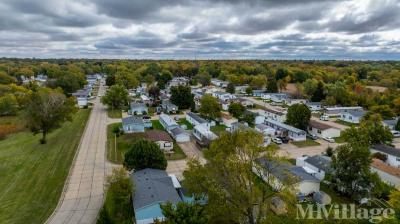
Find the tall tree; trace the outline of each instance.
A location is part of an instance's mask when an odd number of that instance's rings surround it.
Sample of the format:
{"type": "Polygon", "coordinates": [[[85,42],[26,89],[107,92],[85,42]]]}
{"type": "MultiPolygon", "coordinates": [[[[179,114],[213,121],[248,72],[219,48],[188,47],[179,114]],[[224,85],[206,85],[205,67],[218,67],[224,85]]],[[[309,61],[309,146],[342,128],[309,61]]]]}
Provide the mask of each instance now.
{"type": "Polygon", "coordinates": [[[42,137],[40,141],[41,144],[45,144],[47,134],[53,130],[58,128],[66,121],[72,120],[73,115],[77,108],[76,108],[74,100],[71,98],[66,98],[66,96],[59,91],[46,88],[40,88],[38,92],[33,92],[29,98],[26,107],[25,114],[27,125],[31,130],[35,134],[42,133],[42,137]]]}
{"type": "Polygon", "coordinates": [[[302,104],[294,104],[288,108],[286,123],[295,127],[303,130],[307,130],[308,125],[311,117],[311,112],[309,108],[306,105],[302,104]]]}
{"type": "Polygon", "coordinates": [[[167,161],[164,154],[156,143],[145,140],[139,140],[134,143],[129,151],[125,155],[123,165],[129,170],[141,170],[146,168],[150,168],[159,169],[165,170],[167,166],[167,161]]]}
{"type": "Polygon", "coordinates": [[[158,86],[152,85],[151,85],[148,90],[149,95],[152,97],[153,97],[154,100],[158,99],[158,98],[160,94],[160,90],[158,86]]]}
{"type": "Polygon", "coordinates": [[[120,85],[117,84],[112,86],[108,89],[106,93],[101,99],[102,103],[107,105],[112,109],[123,109],[123,107],[127,106],[129,101],[129,96],[128,92],[124,86],[120,85]]]}
{"type": "Polygon", "coordinates": [[[243,105],[239,103],[234,102],[230,104],[228,110],[231,115],[236,118],[238,118],[242,117],[246,109],[243,105]]]}
{"type": "Polygon", "coordinates": [[[171,88],[171,99],[170,97],[171,102],[178,106],[180,110],[181,109],[186,109],[190,108],[193,103],[193,93],[192,95],[190,86],[186,86],[180,85],[179,86],[175,86],[171,88]]]}
{"type": "Polygon", "coordinates": [[[216,98],[215,98],[209,94],[205,94],[200,100],[200,106],[199,111],[202,116],[212,119],[216,119],[220,117],[221,115],[221,106],[216,98]]]}
{"type": "Polygon", "coordinates": [[[167,203],[160,206],[163,214],[165,218],[161,223],[168,224],[208,224],[209,220],[205,212],[205,207],[196,202],[192,203],[180,202],[175,205],[171,203],[167,203]]]}
{"type": "Polygon", "coordinates": [[[319,81],[317,85],[316,89],[313,93],[311,99],[312,102],[320,102],[326,98],[326,95],[324,91],[324,83],[321,81],[319,81]]]}
{"type": "Polygon", "coordinates": [[[270,78],[269,80],[268,78],[267,84],[267,88],[266,86],[267,92],[271,93],[275,93],[278,92],[278,87],[277,82],[275,78],[270,78]]]}
{"type": "Polygon", "coordinates": [[[232,83],[230,83],[227,85],[226,92],[233,94],[235,93],[235,85],[232,83]]]}

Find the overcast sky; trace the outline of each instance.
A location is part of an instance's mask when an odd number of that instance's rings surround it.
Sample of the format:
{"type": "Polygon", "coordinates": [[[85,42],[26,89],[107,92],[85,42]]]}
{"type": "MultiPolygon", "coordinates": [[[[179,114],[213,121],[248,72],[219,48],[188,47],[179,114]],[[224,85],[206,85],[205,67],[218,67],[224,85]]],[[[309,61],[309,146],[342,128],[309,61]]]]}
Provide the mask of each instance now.
{"type": "Polygon", "coordinates": [[[394,59],[400,60],[400,0],[245,0],[0,0],[0,56],[9,57],[68,58],[143,58],[166,59],[249,59],[253,58],[266,59],[394,59]]]}

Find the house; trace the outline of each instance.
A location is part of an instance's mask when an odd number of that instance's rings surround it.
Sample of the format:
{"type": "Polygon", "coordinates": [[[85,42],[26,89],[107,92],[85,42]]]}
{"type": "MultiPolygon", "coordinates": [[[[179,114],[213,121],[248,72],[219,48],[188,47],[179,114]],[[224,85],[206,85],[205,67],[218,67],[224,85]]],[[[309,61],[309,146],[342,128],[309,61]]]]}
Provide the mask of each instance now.
{"type": "Polygon", "coordinates": [[[238,119],[233,117],[230,115],[226,113],[221,113],[221,121],[225,126],[230,127],[231,127],[233,123],[238,122],[238,119]]]}
{"type": "Polygon", "coordinates": [[[294,166],[288,163],[279,162],[275,161],[269,161],[265,158],[256,159],[256,164],[253,168],[253,172],[261,178],[275,190],[279,191],[285,187],[292,186],[294,191],[297,195],[309,195],[320,190],[320,180],[306,172],[303,167],[294,166]]]}
{"type": "Polygon", "coordinates": [[[320,138],[330,137],[332,138],[339,137],[341,133],[342,132],[338,129],[325,123],[320,122],[315,120],[310,120],[309,125],[308,131],[309,133],[317,136],[320,138]]]}
{"type": "Polygon", "coordinates": [[[177,106],[169,101],[170,100],[163,100],[161,105],[161,109],[162,108],[164,112],[169,113],[176,113],[178,110],[178,106],[177,106]]]}
{"type": "Polygon", "coordinates": [[[367,113],[363,110],[347,110],[349,111],[344,111],[339,114],[340,115],[339,119],[343,121],[351,123],[356,124],[360,123],[361,118],[367,113]]]}
{"type": "Polygon", "coordinates": [[[193,130],[193,136],[194,136],[196,141],[200,146],[204,147],[208,147],[211,141],[217,138],[218,136],[210,130],[210,123],[206,122],[207,123],[201,123],[196,125],[193,130]]]}
{"type": "Polygon", "coordinates": [[[148,96],[145,94],[141,94],[140,97],[141,101],[146,104],[151,104],[152,103],[152,99],[148,96]]]}
{"type": "Polygon", "coordinates": [[[264,117],[281,122],[283,123],[286,119],[286,113],[285,111],[272,108],[265,108],[263,109],[252,109],[248,111],[250,111],[264,117]]]}
{"type": "Polygon", "coordinates": [[[189,79],[185,77],[173,77],[172,80],[169,81],[168,87],[170,88],[175,86],[186,85],[189,83],[189,79]]]}
{"type": "Polygon", "coordinates": [[[264,90],[252,90],[252,96],[255,97],[261,97],[262,93],[264,93],[264,90]]]}
{"type": "Polygon", "coordinates": [[[363,108],[359,106],[355,106],[353,107],[326,107],[324,110],[324,114],[330,116],[330,117],[339,116],[343,112],[345,112],[353,110],[360,111],[358,110],[363,110],[363,108]]]}
{"type": "Polygon", "coordinates": [[[83,108],[88,106],[88,98],[89,98],[91,94],[89,90],[81,89],[83,90],[79,90],[72,94],[72,96],[75,96],[77,101],[77,104],[79,108],[83,108]]]}
{"type": "Polygon", "coordinates": [[[248,124],[245,122],[234,122],[236,123],[232,123],[230,127],[230,131],[229,129],[230,132],[235,132],[237,130],[241,129],[245,129],[249,128],[248,124]]]}
{"type": "Polygon", "coordinates": [[[389,128],[391,130],[395,130],[396,125],[398,121],[398,118],[395,119],[385,120],[382,121],[382,125],[389,128]]]}
{"type": "Polygon", "coordinates": [[[35,77],[35,81],[40,82],[38,83],[43,83],[47,82],[48,78],[48,76],[46,75],[40,74],[35,77]]]}
{"type": "Polygon", "coordinates": [[[174,119],[173,119],[169,116],[165,114],[160,114],[159,119],[160,124],[162,125],[167,132],[171,134],[170,131],[175,128],[179,126],[174,119]]]}
{"type": "Polygon", "coordinates": [[[149,130],[145,132],[145,139],[155,142],[160,148],[162,150],[167,151],[171,151],[173,148],[173,141],[169,134],[167,132],[159,130],[149,130]]]}
{"type": "Polygon", "coordinates": [[[137,102],[131,102],[130,107],[130,111],[129,109],[128,114],[133,115],[143,115],[148,114],[148,106],[147,108],[146,104],[137,102]]]}
{"type": "Polygon", "coordinates": [[[284,103],[290,106],[296,104],[305,104],[307,103],[307,99],[298,99],[286,98],[288,99],[284,99],[284,103]]]}
{"type": "Polygon", "coordinates": [[[253,107],[254,105],[255,104],[251,101],[247,99],[243,98],[237,98],[236,101],[246,107],[253,107]]]}
{"type": "Polygon", "coordinates": [[[242,85],[240,86],[235,86],[235,93],[240,94],[244,94],[246,93],[246,89],[250,86],[246,85],[242,85]]]}
{"type": "Polygon", "coordinates": [[[218,79],[213,78],[212,80],[211,78],[211,84],[217,87],[226,88],[228,86],[229,82],[220,80],[218,79]]]}
{"type": "Polygon", "coordinates": [[[226,101],[231,100],[236,98],[235,96],[229,93],[218,91],[215,92],[214,93],[213,91],[212,96],[222,101],[226,101]]]}
{"type": "Polygon", "coordinates": [[[163,170],[146,168],[146,169],[134,172],[129,176],[135,187],[132,193],[134,213],[135,215],[136,224],[147,224],[154,223],[154,219],[163,220],[164,218],[160,205],[160,204],[169,202],[173,204],[176,204],[182,201],[182,200],[177,191],[179,181],[174,176],[170,176],[163,170]]]}
{"type": "Polygon", "coordinates": [[[374,145],[370,148],[371,154],[376,153],[378,152],[387,156],[387,158],[385,162],[389,165],[398,168],[400,168],[400,149],[385,145],[381,144],[376,144],[378,145],[374,145]]]}
{"type": "Polygon", "coordinates": [[[91,74],[92,75],[87,75],[86,78],[87,83],[92,86],[97,83],[98,78],[97,75],[91,74]]]}
{"type": "Polygon", "coordinates": [[[144,132],[145,130],[145,125],[142,118],[137,116],[130,116],[128,117],[122,118],[122,123],[123,131],[126,133],[135,133],[144,132]]]}
{"type": "Polygon", "coordinates": [[[321,102],[307,102],[306,105],[312,112],[319,111],[323,110],[323,107],[321,102]]]}
{"type": "Polygon", "coordinates": [[[284,93],[262,93],[261,96],[262,99],[265,100],[270,100],[276,103],[282,103],[286,100],[290,98],[288,94],[284,93]]]}
{"type": "Polygon", "coordinates": [[[187,112],[189,113],[186,113],[185,117],[188,122],[194,126],[205,123],[209,123],[204,119],[202,118],[198,115],[192,112],[187,112]]]}
{"type": "Polygon", "coordinates": [[[286,136],[290,138],[291,140],[296,141],[305,141],[306,139],[306,132],[304,131],[291,126],[269,118],[267,118],[264,123],[268,126],[274,129],[275,129],[276,133],[281,136],[286,136]]]}
{"type": "Polygon", "coordinates": [[[316,155],[314,156],[305,156],[296,158],[296,166],[303,167],[306,172],[315,177],[320,181],[324,180],[326,174],[331,172],[332,170],[331,165],[331,161],[332,161],[330,157],[320,155],[316,155]]]}
{"type": "Polygon", "coordinates": [[[400,190],[400,168],[397,168],[389,165],[378,159],[373,159],[371,165],[371,171],[377,173],[381,180],[389,185],[394,187],[400,190]]]}
{"type": "Polygon", "coordinates": [[[275,131],[275,130],[268,126],[264,124],[259,124],[255,125],[255,130],[261,133],[265,136],[273,136],[275,131]]]}
{"type": "Polygon", "coordinates": [[[179,126],[172,129],[171,129],[170,133],[175,140],[176,142],[180,143],[185,142],[189,142],[190,140],[190,135],[181,127],[179,126]]]}

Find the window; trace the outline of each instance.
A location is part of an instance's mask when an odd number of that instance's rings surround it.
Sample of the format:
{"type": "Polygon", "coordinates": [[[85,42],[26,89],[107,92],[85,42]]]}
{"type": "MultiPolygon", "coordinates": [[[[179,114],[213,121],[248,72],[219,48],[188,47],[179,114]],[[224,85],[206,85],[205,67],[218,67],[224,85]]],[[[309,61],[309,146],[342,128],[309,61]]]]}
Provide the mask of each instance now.
{"type": "Polygon", "coordinates": [[[321,130],[318,129],[317,133],[321,134],[321,130]]]}
{"type": "Polygon", "coordinates": [[[396,161],[400,161],[400,158],[398,157],[396,157],[396,161]]]}

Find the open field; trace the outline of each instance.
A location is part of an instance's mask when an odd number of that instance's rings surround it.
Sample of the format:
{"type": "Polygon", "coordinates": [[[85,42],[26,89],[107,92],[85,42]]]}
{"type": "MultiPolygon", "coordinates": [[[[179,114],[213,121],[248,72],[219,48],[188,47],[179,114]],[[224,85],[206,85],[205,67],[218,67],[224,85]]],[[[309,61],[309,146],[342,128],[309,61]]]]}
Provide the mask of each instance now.
{"type": "Polygon", "coordinates": [[[6,139],[0,142],[0,217],[1,223],[8,223],[13,224],[24,223],[43,223],[56,207],[77,148],[87,120],[90,113],[89,109],[79,110],[72,122],[65,123],[60,129],[56,130],[48,135],[48,142],[44,145],[39,144],[40,135],[33,136],[30,132],[23,132],[11,135],[6,139]]]}

